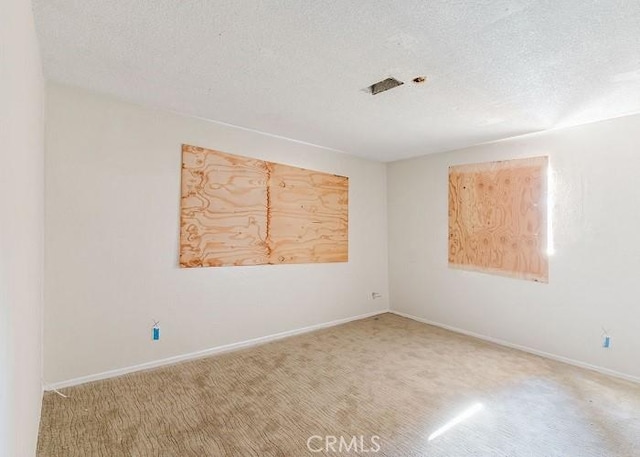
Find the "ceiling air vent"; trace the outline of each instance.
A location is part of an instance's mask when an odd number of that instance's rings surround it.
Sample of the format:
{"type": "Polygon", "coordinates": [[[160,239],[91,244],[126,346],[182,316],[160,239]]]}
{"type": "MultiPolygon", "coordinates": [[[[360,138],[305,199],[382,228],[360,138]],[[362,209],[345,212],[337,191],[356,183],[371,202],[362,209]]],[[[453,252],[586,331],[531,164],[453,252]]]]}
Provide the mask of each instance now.
{"type": "Polygon", "coordinates": [[[373,84],[369,86],[372,96],[388,90],[399,86],[404,84],[403,82],[399,81],[394,78],[388,78],[373,84]]]}

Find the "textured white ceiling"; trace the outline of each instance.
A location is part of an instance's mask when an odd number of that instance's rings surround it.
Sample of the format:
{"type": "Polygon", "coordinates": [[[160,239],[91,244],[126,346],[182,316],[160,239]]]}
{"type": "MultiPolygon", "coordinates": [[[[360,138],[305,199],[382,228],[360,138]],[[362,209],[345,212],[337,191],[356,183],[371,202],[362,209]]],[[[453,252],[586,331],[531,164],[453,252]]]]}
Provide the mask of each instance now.
{"type": "Polygon", "coordinates": [[[530,132],[609,118],[640,111],[640,0],[288,0],[34,0],[34,8],[43,51],[45,74],[49,79],[116,95],[125,99],[232,124],[385,161],[453,149],[530,132]],[[372,97],[363,88],[390,75],[407,82],[398,88],[372,97]],[[429,80],[423,85],[412,85],[411,78],[424,74],[429,80]]]}

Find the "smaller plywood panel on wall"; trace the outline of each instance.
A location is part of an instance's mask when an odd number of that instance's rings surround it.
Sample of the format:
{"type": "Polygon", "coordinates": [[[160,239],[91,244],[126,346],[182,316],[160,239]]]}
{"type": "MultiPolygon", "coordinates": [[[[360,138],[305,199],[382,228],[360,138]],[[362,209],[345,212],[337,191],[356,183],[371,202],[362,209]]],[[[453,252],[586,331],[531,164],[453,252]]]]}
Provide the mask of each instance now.
{"type": "Polygon", "coordinates": [[[348,258],[348,178],[230,154],[183,144],[180,258],[180,266],[187,267],[329,262],[346,262],[348,258]]]}
{"type": "Polygon", "coordinates": [[[348,178],[274,163],[270,165],[271,169],[269,190],[271,263],[343,262],[348,260],[348,178]]]}
{"type": "Polygon", "coordinates": [[[449,168],[449,266],[474,270],[548,283],[547,234],[547,179],[548,157],[537,157],[488,163],[453,166],[449,168]]]}

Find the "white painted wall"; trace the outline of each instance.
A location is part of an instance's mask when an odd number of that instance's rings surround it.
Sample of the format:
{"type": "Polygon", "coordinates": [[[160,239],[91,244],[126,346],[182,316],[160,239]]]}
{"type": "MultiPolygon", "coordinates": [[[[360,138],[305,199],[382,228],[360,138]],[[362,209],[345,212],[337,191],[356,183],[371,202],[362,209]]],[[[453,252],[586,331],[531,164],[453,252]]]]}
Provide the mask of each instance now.
{"type": "Polygon", "coordinates": [[[640,246],[637,241],[640,222],[640,186],[637,181],[640,170],[640,114],[578,127],[526,136],[471,148],[392,163],[388,168],[389,264],[392,309],[435,322],[640,378],[640,330],[640,246]],[[447,241],[448,169],[449,165],[498,160],[549,154],[554,178],[555,208],[553,212],[555,254],[550,258],[550,284],[543,284],[447,268],[447,241]],[[602,326],[612,335],[612,349],[601,349],[602,326]]]}
{"type": "Polygon", "coordinates": [[[24,0],[2,0],[0,12],[0,457],[26,457],[35,455],[35,451],[41,406],[42,340],[41,335],[42,307],[44,184],[43,178],[44,148],[43,83],[39,51],[32,18],[31,2],[24,0]]]}
{"type": "Polygon", "coordinates": [[[45,352],[45,373],[47,382],[58,382],[384,309],[388,308],[387,295],[386,165],[340,153],[232,127],[122,102],[109,97],[53,83],[47,86],[45,352]],[[349,263],[189,269],[178,268],[181,142],[302,167],[350,176],[349,263]],[[151,342],[152,319],[161,321],[161,341],[151,342]],[[382,299],[370,300],[372,290],[384,294],[382,299]]]}

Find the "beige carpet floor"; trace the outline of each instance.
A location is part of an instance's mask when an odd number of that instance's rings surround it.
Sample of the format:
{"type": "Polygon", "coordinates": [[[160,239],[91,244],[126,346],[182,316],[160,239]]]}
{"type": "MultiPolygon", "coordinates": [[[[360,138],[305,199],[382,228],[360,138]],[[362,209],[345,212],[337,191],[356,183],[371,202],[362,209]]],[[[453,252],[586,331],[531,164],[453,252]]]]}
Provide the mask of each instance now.
{"type": "Polygon", "coordinates": [[[409,457],[414,456],[589,457],[640,456],[640,386],[488,343],[389,314],[383,315],[239,351],[62,390],[68,399],[49,392],[45,394],[38,449],[38,457],[148,456],[158,457],[356,455],[409,457]]]}

